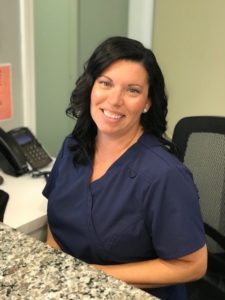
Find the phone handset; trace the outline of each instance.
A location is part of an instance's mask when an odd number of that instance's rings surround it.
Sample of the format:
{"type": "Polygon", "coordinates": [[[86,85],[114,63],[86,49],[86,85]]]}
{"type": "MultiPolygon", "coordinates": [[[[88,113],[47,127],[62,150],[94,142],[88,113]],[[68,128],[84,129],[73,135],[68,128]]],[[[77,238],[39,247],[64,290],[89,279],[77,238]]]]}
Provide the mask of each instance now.
{"type": "Polygon", "coordinates": [[[6,173],[16,176],[18,176],[28,172],[28,166],[24,155],[19,146],[14,139],[1,128],[0,129],[0,153],[1,157],[0,162],[0,168],[6,173]]]}

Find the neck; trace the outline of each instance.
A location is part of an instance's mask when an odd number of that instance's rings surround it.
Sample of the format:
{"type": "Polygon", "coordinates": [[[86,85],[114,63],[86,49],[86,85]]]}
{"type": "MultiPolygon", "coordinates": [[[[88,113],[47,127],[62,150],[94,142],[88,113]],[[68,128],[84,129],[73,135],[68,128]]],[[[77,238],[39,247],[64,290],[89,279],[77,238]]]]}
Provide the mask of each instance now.
{"type": "Polygon", "coordinates": [[[126,134],[125,136],[117,137],[110,137],[103,134],[98,133],[96,139],[96,146],[94,159],[93,164],[93,171],[91,177],[91,182],[103,176],[110,166],[129,148],[135,143],[136,143],[139,138],[143,132],[143,130],[141,127],[131,134],[126,134]]]}
{"type": "Polygon", "coordinates": [[[124,135],[120,137],[110,136],[102,134],[97,134],[96,141],[96,154],[99,154],[105,156],[119,156],[121,155],[129,148],[134,144],[135,144],[144,131],[141,127],[138,127],[136,131],[131,134],[127,134],[125,137],[124,135]]]}

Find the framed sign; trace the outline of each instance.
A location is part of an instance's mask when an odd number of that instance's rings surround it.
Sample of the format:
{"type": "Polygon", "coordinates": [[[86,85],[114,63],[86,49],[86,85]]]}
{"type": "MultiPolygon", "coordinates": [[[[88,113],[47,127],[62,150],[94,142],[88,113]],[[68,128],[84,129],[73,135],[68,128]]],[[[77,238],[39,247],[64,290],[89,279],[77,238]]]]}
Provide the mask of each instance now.
{"type": "Polygon", "coordinates": [[[12,118],[12,93],[11,74],[11,65],[9,64],[0,64],[0,121],[10,119],[12,118]]]}

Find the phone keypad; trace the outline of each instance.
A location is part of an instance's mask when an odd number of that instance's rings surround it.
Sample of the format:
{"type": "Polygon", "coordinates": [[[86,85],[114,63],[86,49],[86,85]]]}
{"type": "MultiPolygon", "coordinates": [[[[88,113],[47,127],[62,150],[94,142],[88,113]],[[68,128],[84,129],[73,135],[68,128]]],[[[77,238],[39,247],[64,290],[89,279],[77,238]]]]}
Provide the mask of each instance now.
{"type": "Polygon", "coordinates": [[[22,146],[24,154],[28,162],[31,166],[34,169],[38,169],[44,167],[49,163],[52,161],[48,154],[46,152],[42,147],[42,146],[35,142],[30,142],[32,143],[28,143],[22,146]]]}

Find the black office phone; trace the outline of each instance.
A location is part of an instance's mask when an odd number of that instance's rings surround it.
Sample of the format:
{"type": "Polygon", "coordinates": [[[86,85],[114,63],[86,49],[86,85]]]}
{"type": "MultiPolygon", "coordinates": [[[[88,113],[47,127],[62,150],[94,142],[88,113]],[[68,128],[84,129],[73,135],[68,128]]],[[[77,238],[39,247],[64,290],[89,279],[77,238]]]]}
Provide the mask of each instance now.
{"type": "Polygon", "coordinates": [[[0,167],[4,172],[14,176],[18,176],[30,171],[37,170],[42,168],[48,165],[52,160],[47,152],[36,138],[32,133],[27,127],[19,127],[6,132],[0,127],[0,152],[1,156],[0,161],[0,167]]]}

